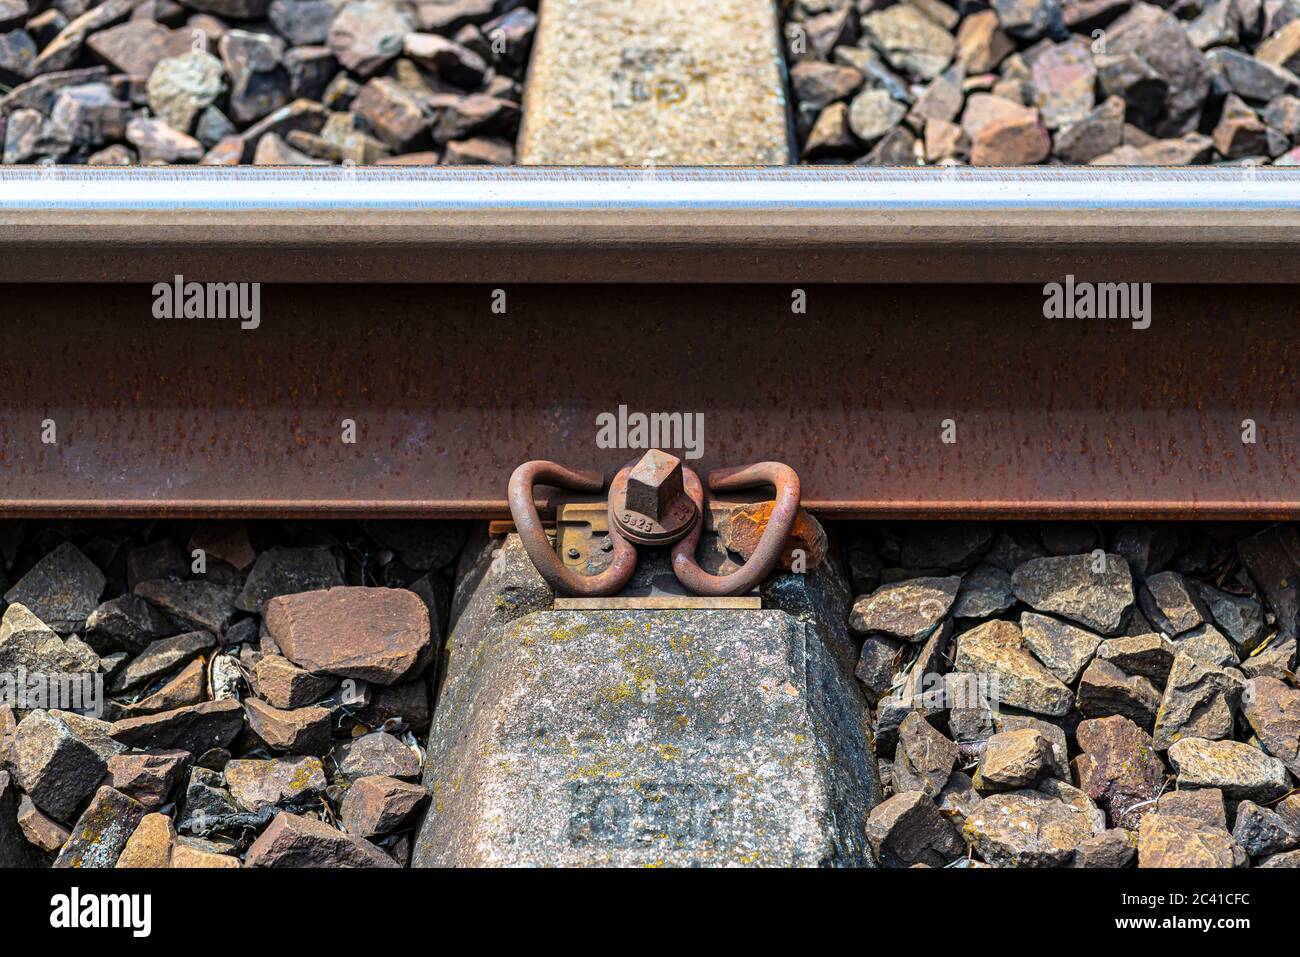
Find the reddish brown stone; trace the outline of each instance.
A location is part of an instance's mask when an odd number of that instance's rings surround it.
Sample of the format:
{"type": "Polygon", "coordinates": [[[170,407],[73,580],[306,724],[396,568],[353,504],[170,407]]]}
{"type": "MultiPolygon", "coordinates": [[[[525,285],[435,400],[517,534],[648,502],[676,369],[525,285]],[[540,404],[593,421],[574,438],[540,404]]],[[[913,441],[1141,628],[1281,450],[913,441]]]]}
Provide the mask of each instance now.
{"type": "Polygon", "coordinates": [[[1082,721],[1075,735],[1083,753],[1074,762],[1080,788],[1104,808],[1113,827],[1135,830],[1144,815],[1155,810],[1154,801],[1163,788],[1166,775],[1164,766],[1156,752],[1151,736],[1126,717],[1114,716],[1082,721]]]}
{"type": "Polygon", "coordinates": [[[27,841],[47,853],[57,853],[68,840],[70,833],[68,829],[36,808],[27,795],[20,797],[16,819],[27,841]]]}
{"type": "Polygon", "coordinates": [[[155,693],[134,704],[121,706],[120,717],[135,717],[163,712],[201,703],[207,699],[207,661],[203,657],[191,662],[155,693]]]}
{"type": "Polygon", "coordinates": [[[260,659],[250,672],[250,682],[255,693],[276,708],[285,709],[299,708],[311,704],[326,695],[338,684],[338,680],[330,676],[315,675],[296,666],[285,657],[278,655],[267,655],[260,659]]]}
{"type": "Polygon", "coordinates": [[[400,589],[357,587],[339,587],[272,598],[265,606],[265,622],[268,633],[288,659],[309,671],[356,678],[384,685],[393,684],[425,665],[431,650],[429,614],[424,604],[415,593],[400,589]]]}
{"type": "MultiPolygon", "coordinates": [[[[753,554],[770,520],[775,502],[769,501],[741,506],[732,510],[719,531],[723,546],[748,560],[753,554]]],[[[799,509],[793,526],[781,555],[781,567],[788,570],[793,568],[796,549],[803,553],[803,571],[810,571],[824,560],[828,547],[826,534],[820,523],[803,509],[799,509]]]]}
{"type": "Polygon", "coordinates": [[[245,704],[250,728],[265,742],[274,749],[302,755],[323,755],[329,751],[332,716],[330,709],[314,706],[285,710],[275,708],[257,699],[249,699],[245,704]]]}
{"type": "Polygon", "coordinates": [[[191,847],[184,844],[178,844],[172,851],[170,866],[177,869],[198,869],[217,868],[222,869],[237,868],[241,866],[237,858],[228,855],[210,852],[191,847]]]}
{"type": "Polygon", "coordinates": [[[244,863],[249,867],[342,867],[347,868],[372,867],[385,868],[398,866],[392,859],[368,841],[348,835],[317,819],[297,816],[281,812],[248,850],[244,863]]]}
{"type": "Polygon", "coordinates": [[[408,823],[429,798],[428,792],[421,786],[385,776],[368,776],[356,780],[348,791],[341,806],[342,819],[348,832],[358,837],[371,838],[390,833],[408,823]]]}
{"type": "Polygon", "coordinates": [[[181,750],[161,750],[147,753],[121,754],[110,757],[107,762],[107,775],[103,783],[135,799],[148,808],[158,807],[166,802],[191,756],[188,752],[181,750]]]}
{"type": "Polygon", "coordinates": [[[243,727],[243,709],[237,700],[225,699],[146,716],[124,719],[113,723],[111,735],[114,739],[133,748],[155,750],[176,748],[195,754],[201,754],[213,748],[225,747],[234,741],[243,727]]]}
{"type": "Polygon", "coordinates": [[[170,54],[164,45],[173,31],[150,19],[131,19],[119,25],[91,34],[86,45],[96,54],[119,71],[141,77],[147,77],[159,61],[170,54]]]}
{"type": "Polygon", "coordinates": [[[145,814],[130,836],[115,864],[116,868],[165,868],[170,866],[177,835],[171,818],[161,813],[145,814]]]}
{"type": "Polygon", "coordinates": [[[367,776],[380,775],[401,778],[417,778],[420,773],[420,760],[413,750],[392,735],[384,732],[374,732],[341,744],[335,750],[334,759],[339,771],[347,777],[355,779],[367,776]]]}
{"type": "Polygon", "coordinates": [[[971,152],[971,164],[978,166],[997,166],[1030,165],[1042,162],[1049,155],[1051,142],[1047,130],[1036,118],[1014,117],[993,122],[983,128],[974,141],[971,152]]]}

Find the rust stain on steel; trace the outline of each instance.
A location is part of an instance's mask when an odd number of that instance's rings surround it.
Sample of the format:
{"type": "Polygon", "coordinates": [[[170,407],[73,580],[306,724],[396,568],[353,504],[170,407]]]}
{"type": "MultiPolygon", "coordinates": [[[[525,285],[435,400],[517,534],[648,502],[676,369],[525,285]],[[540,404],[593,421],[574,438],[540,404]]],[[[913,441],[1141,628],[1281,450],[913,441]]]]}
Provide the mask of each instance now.
{"type": "Polygon", "coordinates": [[[149,285],[15,286],[3,289],[5,345],[0,394],[0,513],[7,515],[353,515],[505,517],[507,479],[519,462],[545,457],[612,476],[638,450],[597,448],[596,416],[625,404],[635,412],[704,412],[704,457],[688,464],[702,472],[740,462],[780,459],[800,473],[805,508],[842,516],[1293,517],[1300,509],[1295,287],[1156,286],[1151,329],[1136,332],[1123,320],[1045,320],[1039,286],[808,286],[809,315],[792,317],[785,286],[512,286],[507,317],[490,314],[491,288],[480,286],[263,286],[261,328],[242,332],[236,320],[155,320],[149,285]],[[628,324],[646,331],[631,354],[608,329],[628,324]],[[41,421],[57,422],[58,444],[41,444],[41,421]],[[341,442],[342,419],[356,421],[357,443],[341,442]],[[1245,418],[1257,421],[1257,444],[1242,444],[1245,418]],[[955,419],[957,443],[942,442],[943,420],[955,419]]]}

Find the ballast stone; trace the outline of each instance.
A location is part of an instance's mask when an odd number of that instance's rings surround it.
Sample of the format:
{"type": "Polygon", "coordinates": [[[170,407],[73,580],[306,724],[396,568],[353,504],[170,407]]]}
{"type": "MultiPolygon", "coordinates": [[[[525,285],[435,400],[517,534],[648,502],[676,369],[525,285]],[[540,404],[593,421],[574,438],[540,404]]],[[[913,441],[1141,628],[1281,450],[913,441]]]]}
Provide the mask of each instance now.
{"type": "Polygon", "coordinates": [[[864,822],[878,792],[872,757],[864,735],[862,699],[809,626],[777,610],[747,611],[553,611],[533,614],[483,639],[475,654],[453,659],[445,692],[453,696],[435,717],[425,783],[434,799],[416,844],[414,863],[426,866],[525,865],[867,865],[864,822]]]}

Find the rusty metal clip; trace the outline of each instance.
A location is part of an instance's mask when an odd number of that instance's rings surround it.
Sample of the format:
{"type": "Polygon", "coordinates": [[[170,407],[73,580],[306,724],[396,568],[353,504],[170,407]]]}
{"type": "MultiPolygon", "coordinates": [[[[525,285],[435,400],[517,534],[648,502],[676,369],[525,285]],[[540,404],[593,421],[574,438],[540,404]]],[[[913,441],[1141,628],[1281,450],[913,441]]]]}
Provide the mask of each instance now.
{"type": "Polygon", "coordinates": [[[635,548],[612,524],[608,533],[615,549],[610,566],[595,576],[583,576],[569,570],[551,547],[534,503],[533,486],[540,483],[579,492],[598,493],[604,486],[602,474],[588,470],[572,470],[551,461],[535,460],[520,465],[511,476],[508,487],[508,502],[517,532],[526,551],[537,570],[556,592],[571,596],[587,597],[612,595],[623,589],[634,573],[638,556],[635,548]]]}
{"type": "MultiPolygon", "coordinates": [[[[715,470],[709,474],[709,489],[714,492],[736,491],[764,484],[772,484],[776,490],[775,500],[769,521],[752,556],[738,571],[724,576],[711,575],[697,564],[695,553],[702,531],[703,523],[699,523],[672,548],[672,566],[676,577],[691,592],[704,596],[732,596],[745,594],[765,580],[776,568],[798,513],[800,501],[800,479],[792,468],[779,462],[761,462],[746,466],[715,470]]],[[[704,491],[698,476],[691,468],[683,466],[685,492],[700,510],[704,505],[704,491]]]]}

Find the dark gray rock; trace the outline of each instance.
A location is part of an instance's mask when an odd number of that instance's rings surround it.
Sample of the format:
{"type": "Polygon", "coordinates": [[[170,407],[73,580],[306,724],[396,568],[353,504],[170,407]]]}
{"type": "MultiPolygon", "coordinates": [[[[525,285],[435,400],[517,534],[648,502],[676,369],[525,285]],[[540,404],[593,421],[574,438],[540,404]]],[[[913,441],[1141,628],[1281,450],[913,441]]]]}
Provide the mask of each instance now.
{"type": "Polygon", "coordinates": [[[957,618],[982,619],[997,615],[1014,607],[1017,601],[1011,586],[1010,574],[994,565],[979,565],[963,576],[957,597],[952,607],[952,615],[957,618]]]}
{"type": "Polygon", "coordinates": [[[1051,617],[1030,612],[1023,612],[1020,618],[1021,633],[1026,646],[1054,675],[1067,685],[1073,685],[1103,640],[1101,636],[1087,630],[1051,617]]]}
{"type": "Polygon", "coordinates": [[[1061,4],[1056,0],[994,0],[992,5],[1002,29],[1012,36],[1024,40],[1036,40],[1046,36],[1060,38],[1066,33],[1061,4]]]}
{"type": "Polygon", "coordinates": [[[1186,655],[1178,654],[1175,659],[1157,714],[1154,729],[1155,747],[1164,751],[1182,737],[1220,739],[1232,737],[1236,712],[1242,698],[1244,683],[1240,674],[1232,670],[1206,665],[1186,655]]]}
{"type": "Polygon", "coordinates": [[[227,103],[230,116],[237,124],[247,125],[284,106],[289,100],[289,76],[282,63],[285,47],[283,40],[276,37],[232,28],[222,35],[219,45],[222,61],[230,81],[227,103]]]}
{"type": "Polygon", "coordinates": [[[854,673],[862,684],[869,702],[873,705],[890,692],[899,663],[900,654],[907,645],[900,640],[881,635],[869,635],[864,641],[854,673]]]}
{"type": "Polygon", "coordinates": [[[1167,571],[1149,575],[1139,590],[1139,605],[1144,615],[1157,630],[1172,638],[1205,623],[1210,618],[1210,611],[1191,582],[1176,572],[1167,571]]]}
{"type": "Polygon", "coordinates": [[[0,82],[7,84],[18,84],[31,78],[33,66],[39,51],[36,42],[28,31],[23,29],[13,29],[8,32],[0,33],[0,82]]]}
{"type": "Polygon", "coordinates": [[[1152,632],[1141,634],[1106,639],[1098,647],[1095,658],[1109,662],[1128,674],[1146,676],[1162,688],[1171,670],[1176,652],[1172,643],[1163,636],[1152,632]]]}
{"type": "Polygon", "coordinates": [[[1297,598],[1300,579],[1294,570],[1300,566],[1300,538],[1293,524],[1277,524],[1239,542],[1237,546],[1238,554],[1248,573],[1276,617],[1278,627],[1284,640],[1297,637],[1297,618],[1300,613],[1300,603],[1297,598]]]}
{"type": "Polygon", "coordinates": [[[107,83],[93,83],[65,88],[58,94],[51,116],[52,125],[59,135],[67,138],[74,146],[85,147],[99,146],[122,138],[130,115],[130,104],[117,98],[107,83]]]}
{"type": "Polygon", "coordinates": [[[268,16],[275,29],[288,41],[295,46],[323,44],[326,40],[330,24],[335,14],[335,5],[326,0],[272,0],[268,9],[268,16]]]}
{"type": "Polygon", "coordinates": [[[957,595],[962,579],[957,576],[939,578],[916,578],[905,581],[883,585],[870,595],[857,598],[853,606],[849,621],[855,631],[866,633],[877,632],[895,636],[911,642],[924,641],[947,615],[957,595]]]}
{"type": "Polygon", "coordinates": [[[31,711],[18,725],[13,742],[14,775],[17,783],[39,808],[60,821],[69,821],[82,801],[92,794],[105,773],[106,761],[89,742],[74,733],[67,723],[43,710],[31,711]]]}
{"type": "Polygon", "coordinates": [[[158,640],[151,643],[120,672],[113,685],[113,692],[118,693],[131,691],[150,684],[186,664],[217,644],[215,637],[207,631],[196,631],[158,640]]]}
{"type": "Polygon", "coordinates": [[[0,771],[0,868],[32,868],[46,866],[47,860],[42,851],[27,840],[19,823],[19,810],[21,797],[15,782],[7,771],[0,771]]]}
{"type": "Polygon", "coordinates": [[[986,522],[916,522],[908,525],[903,540],[900,562],[904,567],[955,571],[972,567],[993,543],[992,526],[986,522]]]}
{"type": "Polygon", "coordinates": [[[441,144],[474,136],[490,136],[513,135],[517,130],[521,116],[520,106],[512,102],[485,94],[474,93],[456,98],[442,108],[432,130],[434,143],[441,144]]]}
{"type": "MultiPolygon", "coordinates": [[[[318,101],[324,98],[330,82],[336,75],[346,76],[339,72],[337,60],[327,46],[298,46],[286,51],[283,62],[289,78],[289,90],[292,97],[318,101]]],[[[292,131],[306,136],[305,131],[292,131]]]]}
{"type": "Polygon", "coordinates": [[[817,630],[823,643],[839,663],[846,674],[853,672],[859,659],[857,640],[850,632],[849,620],[853,602],[853,593],[837,555],[829,554],[821,562],[804,573],[776,573],[761,586],[764,607],[778,609],[808,624],[817,630]]]}
{"type": "Polygon", "coordinates": [[[176,709],[156,714],[119,720],[113,723],[112,734],[114,739],[133,748],[154,750],[177,749],[200,755],[214,748],[224,748],[232,743],[244,727],[244,712],[239,702],[231,698],[176,709]]]}
{"type": "Polygon", "coordinates": [[[933,799],[922,791],[906,791],[897,794],[876,806],[868,817],[866,831],[874,857],[883,867],[909,867],[919,864],[935,867],[943,867],[960,857],[964,851],[964,844],[950,823],[941,814],[933,799]]]}
{"type": "Polygon", "coordinates": [[[250,810],[240,807],[231,794],[224,786],[222,774],[200,767],[194,767],[191,771],[176,824],[178,831],[200,837],[219,835],[240,837],[247,831],[260,830],[269,824],[276,811],[272,806],[265,806],[250,810]]]}
{"type": "Polygon", "coordinates": [[[1012,574],[1012,586],[1018,598],[1039,612],[1060,615],[1104,635],[1116,635],[1123,626],[1125,613],[1133,603],[1134,595],[1131,575],[1126,561],[1120,555],[1108,554],[1095,556],[1091,554],[1046,557],[1027,561],[1012,574]]]}
{"type": "Polygon", "coordinates": [[[309,547],[305,548],[272,548],[261,553],[234,603],[236,608],[247,612],[260,613],[266,601],[274,597],[341,586],[345,584],[332,551],[327,547],[309,547]]]}
{"type": "Polygon", "coordinates": [[[1300,848],[1300,830],[1278,814],[1245,799],[1238,805],[1235,824],[1232,832],[1234,840],[1252,857],[1262,857],[1300,848]]]}
{"type": "Polygon", "coordinates": [[[483,84],[489,69],[488,64],[479,54],[457,42],[436,34],[410,33],[404,39],[403,52],[406,57],[435,74],[462,88],[473,89],[483,84]]]}
{"type": "Polygon", "coordinates": [[[1160,692],[1150,680],[1140,675],[1128,675],[1106,660],[1094,659],[1085,670],[1078,684],[1077,707],[1087,717],[1097,718],[1120,715],[1130,719],[1144,729],[1151,730],[1162,698],[1160,692]]]}
{"type": "Polygon", "coordinates": [[[1221,47],[1206,52],[1205,58],[1215,72],[1223,88],[1248,100],[1266,102],[1284,94],[1296,93],[1300,88],[1300,79],[1289,70],[1267,63],[1236,49],[1221,47]]]}
{"type": "Polygon", "coordinates": [[[893,783],[896,792],[922,791],[934,799],[941,792],[959,758],[958,747],[916,712],[911,712],[900,725],[893,767],[893,783]]]}
{"type": "Polygon", "coordinates": [[[103,573],[73,544],[65,542],[46,555],[11,588],[4,595],[5,601],[24,605],[51,629],[62,634],[83,631],[88,617],[96,608],[107,581],[103,573]]]}
{"type": "Polygon", "coordinates": [[[1132,54],[1150,69],[1153,74],[1165,83],[1167,90],[1160,117],[1154,119],[1153,132],[1160,137],[1174,137],[1195,129],[1200,120],[1202,109],[1210,88],[1212,70],[1205,58],[1188,38],[1181,24],[1172,14],[1154,5],[1138,2],[1106,30],[1106,54],[1111,55],[1132,54]]]}
{"type": "Polygon", "coordinates": [[[139,583],[134,593],[152,604],[180,627],[189,630],[210,632],[220,638],[236,616],[235,600],[239,593],[238,586],[201,580],[187,581],[156,580],[139,583]]]}
{"type": "MultiPolygon", "coordinates": [[[[1175,557],[1179,544],[1179,534],[1176,527],[1164,523],[1148,524],[1131,523],[1120,527],[1113,536],[1110,550],[1125,558],[1134,574],[1141,578],[1162,571],[1175,557]]],[[[1123,97],[1113,97],[1120,105],[1124,105],[1123,97]]],[[[1104,103],[1098,110],[1107,108],[1104,103]]]]}
{"type": "Polygon", "coordinates": [[[176,626],[141,597],[134,595],[123,595],[103,603],[88,617],[86,627],[86,642],[98,650],[105,651],[123,650],[136,655],[152,642],[176,633],[176,626]]]}
{"type": "Polygon", "coordinates": [[[127,585],[132,590],[141,582],[150,580],[170,578],[180,580],[188,577],[190,569],[189,559],[179,544],[170,539],[161,539],[152,543],[131,548],[127,554],[127,585]]]}
{"type": "Polygon", "coordinates": [[[1230,594],[1203,583],[1197,583],[1197,589],[1210,611],[1216,624],[1233,642],[1245,652],[1250,653],[1263,641],[1267,633],[1262,604],[1253,597],[1230,594]]]}

